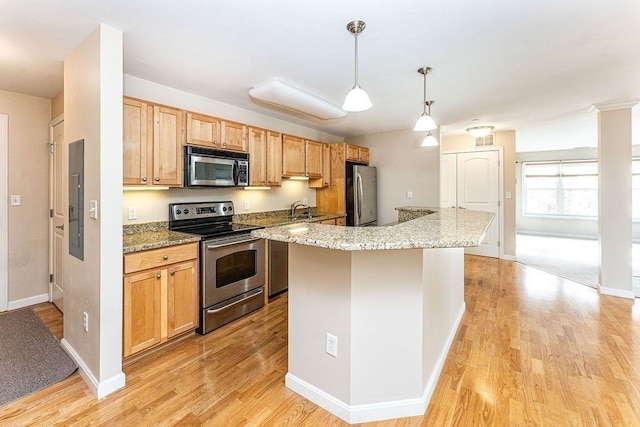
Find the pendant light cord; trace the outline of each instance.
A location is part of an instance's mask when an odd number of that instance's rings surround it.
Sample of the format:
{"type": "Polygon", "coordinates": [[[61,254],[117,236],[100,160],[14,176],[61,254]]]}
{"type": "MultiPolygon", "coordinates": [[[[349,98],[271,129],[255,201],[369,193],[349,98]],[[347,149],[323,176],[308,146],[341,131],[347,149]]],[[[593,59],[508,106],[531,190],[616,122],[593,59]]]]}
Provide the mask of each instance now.
{"type": "Polygon", "coordinates": [[[423,86],[424,90],[423,101],[423,114],[426,114],[427,106],[427,100],[426,102],[427,97],[426,80],[426,73],[427,75],[426,71],[423,75],[423,86]]]}
{"type": "Polygon", "coordinates": [[[358,33],[360,33],[356,31],[355,35],[354,33],[355,39],[355,85],[359,87],[358,78],[358,33]]]}

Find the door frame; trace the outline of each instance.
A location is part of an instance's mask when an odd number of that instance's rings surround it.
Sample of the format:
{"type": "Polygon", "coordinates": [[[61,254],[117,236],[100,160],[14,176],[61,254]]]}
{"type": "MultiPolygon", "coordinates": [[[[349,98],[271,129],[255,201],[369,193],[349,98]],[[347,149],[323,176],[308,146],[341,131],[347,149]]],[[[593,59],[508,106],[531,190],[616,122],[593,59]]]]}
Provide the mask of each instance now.
{"type": "MultiPolygon", "coordinates": [[[[49,278],[53,274],[54,268],[54,241],[53,237],[54,233],[54,219],[50,212],[49,216],[49,225],[48,229],[49,237],[49,278]]],[[[55,167],[54,162],[54,156],[50,154],[49,159],[49,208],[51,213],[54,206],[54,190],[55,192],[54,184],[55,180],[53,175],[55,167]]],[[[49,148],[54,142],[54,127],[64,121],[64,114],[62,114],[50,121],[50,129],[49,148]]],[[[48,288],[49,298],[49,302],[53,302],[53,297],[54,283],[50,278],[48,288]]]]}
{"type": "Polygon", "coordinates": [[[8,214],[8,115],[4,114],[0,114],[0,208],[0,312],[8,311],[8,214]]]}
{"type": "Polygon", "coordinates": [[[504,205],[505,207],[504,198],[504,184],[503,186],[504,173],[503,146],[484,146],[474,148],[451,150],[441,151],[439,155],[446,154],[469,153],[477,152],[498,151],[498,181],[499,203],[500,203],[499,210],[499,258],[504,260],[504,205]]]}

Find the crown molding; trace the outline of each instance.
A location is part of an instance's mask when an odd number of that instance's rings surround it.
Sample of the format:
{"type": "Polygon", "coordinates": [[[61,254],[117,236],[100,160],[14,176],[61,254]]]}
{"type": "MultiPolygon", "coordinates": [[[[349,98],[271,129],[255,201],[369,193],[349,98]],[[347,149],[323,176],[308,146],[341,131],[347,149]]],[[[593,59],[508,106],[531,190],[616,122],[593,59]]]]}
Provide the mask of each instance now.
{"type": "Polygon", "coordinates": [[[640,102],[640,98],[634,98],[629,100],[613,101],[607,102],[594,104],[589,108],[588,112],[599,112],[615,110],[629,108],[631,108],[640,102]]]}

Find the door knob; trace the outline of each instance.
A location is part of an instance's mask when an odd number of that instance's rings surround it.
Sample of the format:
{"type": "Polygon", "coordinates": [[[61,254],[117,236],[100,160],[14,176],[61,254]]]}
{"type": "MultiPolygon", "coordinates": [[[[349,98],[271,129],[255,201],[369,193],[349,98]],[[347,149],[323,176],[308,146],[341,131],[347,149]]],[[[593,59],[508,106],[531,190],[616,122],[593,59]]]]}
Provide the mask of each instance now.
{"type": "Polygon", "coordinates": [[[54,227],[61,230],[64,230],[64,224],[60,225],[54,227]]]}

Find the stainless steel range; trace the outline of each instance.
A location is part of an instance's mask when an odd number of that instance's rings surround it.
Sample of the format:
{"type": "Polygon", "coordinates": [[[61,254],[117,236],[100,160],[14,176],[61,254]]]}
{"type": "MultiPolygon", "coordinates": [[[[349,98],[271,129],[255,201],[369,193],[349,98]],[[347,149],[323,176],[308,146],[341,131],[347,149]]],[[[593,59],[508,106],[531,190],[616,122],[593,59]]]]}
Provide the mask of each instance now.
{"type": "Polygon", "coordinates": [[[232,223],[234,210],[232,201],[218,202],[178,203],[169,204],[169,230],[201,235],[203,239],[200,244],[200,324],[196,332],[205,334],[250,312],[264,306],[265,261],[265,245],[263,240],[251,237],[251,230],[262,228],[232,223]]]}

